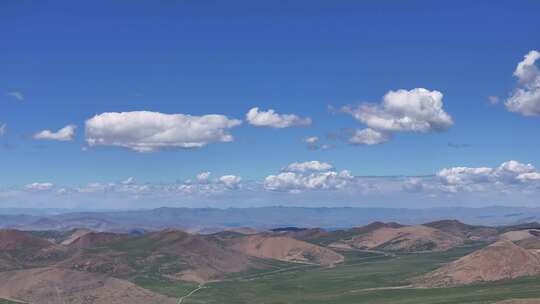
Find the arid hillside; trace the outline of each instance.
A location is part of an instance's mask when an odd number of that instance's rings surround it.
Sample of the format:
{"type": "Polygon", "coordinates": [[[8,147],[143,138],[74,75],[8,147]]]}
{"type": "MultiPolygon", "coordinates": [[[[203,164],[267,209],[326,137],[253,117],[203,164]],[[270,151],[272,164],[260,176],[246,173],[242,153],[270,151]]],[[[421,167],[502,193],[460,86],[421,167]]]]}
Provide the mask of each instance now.
{"type": "Polygon", "coordinates": [[[441,220],[424,224],[422,225],[429,227],[434,228],[453,235],[460,238],[474,241],[489,240],[493,240],[497,238],[498,232],[496,228],[484,226],[469,225],[461,222],[457,220],[441,220]]]}
{"type": "Polygon", "coordinates": [[[338,263],[343,262],[344,258],[343,256],[329,249],[285,236],[277,236],[262,234],[234,239],[231,246],[236,250],[242,253],[259,258],[266,259],[272,259],[290,262],[309,263],[324,265],[332,265],[338,263]]]}
{"type": "Polygon", "coordinates": [[[540,256],[536,253],[516,245],[510,241],[502,240],[472,253],[446,265],[426,275],[420,279],[420,284],[424,286],[433,287],[439,287],[469,284],[479,282],[496,281],[540,274],[540,256]]]}
{"type": "Polygon", "coordinates": [[[372,230],[368,232],[356,235],[351,238],[338,241],[331,244],[330,247],[339,248],[391,251],[405,251],[409,252],[430,251],[442,251],[450,249],[463,244],[463,239],[437,229],[420,225],[415,226],[405,226],[396,228],[388,227],[383,227],[372,230]]]}
{"type": "Polygon", "coordinates": [[[0,298],[15,299],[25,301],[29,303],[52,304],[82,303],[87,304],[146,304],[150,303],[159,304],[176,304],[176,299],[166,297],[141,288],[129,282],[99,274],[48,267],[0,273],[0,298]]]}

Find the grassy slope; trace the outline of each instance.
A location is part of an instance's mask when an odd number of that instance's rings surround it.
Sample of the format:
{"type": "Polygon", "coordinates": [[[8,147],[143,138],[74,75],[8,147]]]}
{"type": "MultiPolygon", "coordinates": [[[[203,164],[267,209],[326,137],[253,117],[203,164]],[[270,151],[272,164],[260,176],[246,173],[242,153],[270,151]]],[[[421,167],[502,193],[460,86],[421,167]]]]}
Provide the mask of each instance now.
{"type": "Polygon", "coordinates": [[[540,297],[540,277],[525,278],[506,282],[501,282],[454,288],[438,289],[416,289],[370,290],[364,289],[406,285],[406,279],[421,274],[436,268],[441,264],[453,260],[479,248],[472,246],[444,253],[412,254],[391,257],[370,253],[347,253],[347,263],[332,268],[310,267],[296,267],[288,266],[288,270],[256,273],[243,278],[238,277],[230,278],[223,282],[211,283],[204,289],[183,301],[187,304],[205,303],[236,304],[252,304],[263,303],[267,304],[304,303],[346,304],[354,303],[379,304],[394,303],[407,304],[438,303],[442,304],[487,303],[510,298],[529,298],[540,297]]]}
{"type": "Polygon", "coordinates": [[[19,304],[22,302],[15,302],[3,299],[0,299],[0,304],[19,304]]]}

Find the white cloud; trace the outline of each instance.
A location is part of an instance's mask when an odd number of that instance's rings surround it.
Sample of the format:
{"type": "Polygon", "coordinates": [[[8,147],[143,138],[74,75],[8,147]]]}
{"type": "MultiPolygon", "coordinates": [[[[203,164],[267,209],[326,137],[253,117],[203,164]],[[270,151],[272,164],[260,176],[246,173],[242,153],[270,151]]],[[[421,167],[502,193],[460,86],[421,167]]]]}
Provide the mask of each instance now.
{"type": "Polygon", "coordinates": [[[404,191],[412,193],[416,193],[420,192],[424,190],[424,185],[421,178],[409,178],[403,183],[402,188],[404,191]]]}
{"type": "Polygon", "coordinates": [[[121,184],[126,185],[132,185],[136,184],[136,181],[134,177],[128,177],[127,179],[121,182],[121,184]]]}
{"type": "Polygon", "coordinates": [[[489,182],[493,172],[493,168],[482,167],[478,168],[460,167],[455,167],[451,168],[445,168],[441,170],[436,174],[440,181],[447,185],[461,185],[474,183],[489,182]]]}
{"type": "Polygon", "coordinates": [[[76,126],[74,125],[68,125],[55,132],[50,130],[43,130],[39,132],[34,134],[33,137],[34,139],[43,140],[70,141],[73,140],[75,135],[76,126]]]}
{"type": "Polygon", "coordinates": [[[452,117],[443,110],[443,94],[437,90],[430,91],[423,88],[416,88],[411,90],[404,90],[390,91],[386,93],[381,104],[364,103],[356,107],[347,106],[342,108],[342,111],[350,114],[359,121],[369,128],[355,130],[348,140],[351,144],[374,145],[384,143],[390,140],[394,132],[417,132],[424,133],[437,131],[439,132],[447,130],[454,123],[452,117]]]}
{"type": "Polygon", "coordinates": [[[209,183],[209,179],[210,179],[211,172],[206,171],[199,173],[196,177],[197,181],[202,184],[205,184],[209,183]]]}
{"type": "Polygon", "coordinates": [[[304,143],[309,144],[316,144],[319,140],[320,139],[316,136],[310,136],[312,137],[307,137],[302,140],[304,143]]]}
{"type": "Polygon", "coordinates": [[[443,94],[438,91],[430,91],[423,88],[417,88],[409,91],[405,90],[389,91],[383,98],[382,104],[363,104],[356,108],[346,107],[342,110],[349,113],[358,120],[374,130],[392,132],[421,132],[444,131],[454,124],[451,116],[446,113],[443,108],[443,94]]]}
{"type": "Polygon", "coordinates": [[[319,137],[315,136],[309,136],[311,137],[306,137],[301,140],[305,145],[306,143],[306,147],[311,150],[315,150],[319,149],[318,140],[319,142],[319,137]]]}
{"type": "Polygon", "coordinates": [[[219,181],[224,184],[227,188],[231,189],[235,189],[239,187],[241,181],[241,177],[240,176],[232,175],[224,175],[219,178],[219,181]]]}
{"type": "Polygon", "coordinates": [[[386,133],[369,128],[359,130],[355,130],[353,134],[349,139],[349,142],[353,144],[374,145],[384,143],[390,140],[390,134],[386,133]]]}
{"type": "Polygon", "coordinates": [[[540,57],[540,52],[533,50],[528,53],[521,62],[519,62],[514,72],[514,76],[518,78],[519,83],[521,87],[517,88],[507,100],[504,104],[509,111],[519,113],[525,116],[540,116],[540,71],[535,64],[540,57]]]}
{"type": "Polygon", "coordinates": [[[150,152],[170,148],[199,148],[211,143],[233,141],[233,137],[228,130],[241,124],[241,120],[230,119],[223,115],[212,115],[196,116],[181,114],[165,114],[157,112],[138,111],[134,112],[119,112],[104,113],[87,120],[85,126],[87,143],[91,146],[104,145],[124,147],[139,152],[150,152]]]}
{"type": "Polygon", "coordinates": [[[7,95],[12,97],[16,99],[18,101],[24,101],[25,98],[24,97],[23,93],[19,91],[10,91],[12,92],[8,92],[7,95]]]}
{"type": "Polygon", "coordinates": [[[321,171],[326,171],[332,169],[333,167],[331,164],[323,162],[317,161],[309,161],[305,162],[301,162],[303,163],[295,162],[290,164],[285,168],[281,171],[288,172],[300,172],[321,171]]]}
{"type": "Polygon", "coordinates": [[[259,111],[259,107],[254,107],[248,111],[246,115],[246,119],[251,125],[259,127],[286,128],[290,127],[305,126],[311,125],[312,121],[310,117],[302,118],[294,114],[280,114],[276,113],[272,108],[267,111],[259,111]]]}
{"type": "Polygon", "coordinates": [[[36,183],[27,184],[25,187],[26,190],[35,191],[44,191],[52,189],[54,185],[53,184],[48,182],[42,183],[34,182],[36,183]]]}
{"type": "Polygon", "coordinates": [[[532,172],[528,173],[524,173],[520,174],[516,177],[519,181],[524,183],[536,181],[540,181],[540,173],[538,172],[532,172]]]}
{"type": "Polygon", "coordinates": [[[331,171],[304,173],[290,172],[284,172],[274,175],[267,176],[264,181],[264,185],[265,189],[273,191],[280,191],[299,192],[305,190],[334,190],[343,189],[352,182],[353,178],[349,171],[343,170],[339,172],[331,171]]]}
{"type": "Polygon", "coordinates": [[[7,124],[3,123],[4,124],[0,124],[0,137],[4,136],[7,132],[7,124]]]}
{"type": "Polygon", "coordinates": [[[504,186],[513,185],[519,183],[527,183],[540,181],[540,172],[531,164],[525,164],[514,160],[510,160],[501,164],[497,168],[481,167],[472,168],[470,167],[460,167],[446,168],[439,171],[436,175],[438,179],[443,185],[448,186],[451,191],[466,190],[473,190],[482,189],[477,187],[471,189],[471,186],[478,186],[484,184],[504,186]]]}

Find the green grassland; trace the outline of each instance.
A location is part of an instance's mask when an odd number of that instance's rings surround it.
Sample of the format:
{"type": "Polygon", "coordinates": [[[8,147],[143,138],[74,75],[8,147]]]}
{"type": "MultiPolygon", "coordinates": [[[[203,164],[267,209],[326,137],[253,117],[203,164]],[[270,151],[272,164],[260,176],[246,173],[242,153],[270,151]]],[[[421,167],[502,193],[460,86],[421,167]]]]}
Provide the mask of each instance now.
{"type": "MultiPolygon", "coordinates": [[[[208,283],[205,288],[184,299],[183,303],[192,304],[300,304],[308,303],[333,304],[371,303],[384,304],[412,304],[435,303],[440,304],[489,303],[512,298],[540,298],[540,277],[523,278],[515,280],[450,288],[424,289],[398,288],[408,284],[408,279],[418,276],[484,246],[486,244],[473,244],[446,252],[387,255],[357,251],[345,252],[346,262],[334,267],[319,267],[278,262],[267,269],[231,276],[220,282],[208,283]]],[[[134,281],[138,284],[146,288],[172,296],[185,296],[187,290],[194,288],[193,284],[177,283],[170,281],[163,285],[156,281],[150,282],[134,281]]]]}
{"type": "Polygon", "coordinates": [[[21,304],[21,302],[15,302],[3,299],[0,299],[0,304],[21,304]]]}

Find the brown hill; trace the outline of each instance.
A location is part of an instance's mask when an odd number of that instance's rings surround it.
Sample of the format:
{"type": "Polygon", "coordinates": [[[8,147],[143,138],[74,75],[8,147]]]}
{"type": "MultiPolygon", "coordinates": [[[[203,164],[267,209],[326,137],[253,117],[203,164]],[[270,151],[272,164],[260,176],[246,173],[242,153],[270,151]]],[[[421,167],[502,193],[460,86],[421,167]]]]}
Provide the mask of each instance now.
{"type": "Polygon", "coordinates": [[[291,262],[306,263],[311,263],[323,265],[332,265],[338,263],[343,262],[344,258],[343,256],[329,249],[302,241],[285,236],[275,236],[267,234],[261,234],[234,239],[233,249],[251,256],[266,259],[272,259],[291,262]]]}
{"type": "Polygon", "coordinates": [[[523,230],[519,230],[506,232],[500,235],[500,238],[503,239],[515,242],[531,238],[535,238],[539,236],[540,236],[540,230],[536,229],[525,229],[523,230]]]}
{"type": "Polygon", "coordinates": [[[53,246],[52,242],[34,236],[30,233],[16,230],[0,230],[0,250],[5,251],[23,250],[27,251],[34,250],[32,251],[41,250],[53,246]]]}
{"type": "Polygon", "coordinates": [[[201,282],[211,280],[220,279],[224,274],[243,271],[256,265],[245,255],[240,254],[224,245],[221,240],[213,236],[192,235],[182,231],[174,230],[167,230],[134,237],[122,237],[112,240],[107,239],[110,235],[99,234],[100,237],[106,236],[107,242],[103,243],[98,247],[93,247],[89,250],[83,250],[68,260],[62,263],[61,267],[92,272],[105,273],[121,278],[125,278],[150,272],[157,272],[161,275],[178,279],[201,282]]]}
{"type": "Polygon", "coordinates": [[[123,239],[128,237],[128,235],[120,234],[105,232],[88,232],[70,241],[69,246],[71,248],[87,248],[97,246],[102,246],[115,241],[123,239]]]}
{"type": "Polygon", "coordinates": [[[66,248],[34,236],[30,233],[16,230],[0,230],[0,270],[7,270],[16,269],[24,267],[34,267],[47,264],[65,258],[67,253],[66,248]]]}
{"type": "Polygon", "coordinates": [[[540,257],[534,253],[518,246],[509,241],[502,240],[450,263],[443,267],[428,274],[421,279],[422,285],[430,287],[438,287],[469,284],[477,282],[492,281],[515,278],[525,276],[535,275],[540,273],[540,257]]]}
{"type": "Polygon", "coordinates": [[[92,232],[91,230],[87,229],[76,229],[71,231],[70,231],[69,235],[63,240],[61,242],[62,245],[69,245],[80,238],[81,237],[87,234],[92,232]]]}
{"type": "Polygon", "coordinates": [[[162,304],[173,304],[177,301],[141,288],[129,282],[102,275],[56,268],[35,268],[37,269],[20,270],[0,273],[0,298],[9,298],[31,303],[52,304],[70,303],[75,304],[145,304],[149,303],[162,304]]]}
{"type": "Polygon", "coordinates": [[[533,250],[537,251],[540,250],[540,237],[532,237],[528,238],[514,242],[521,247],[529,250],[533,250]]]}
{"type": "Polygon", "coordinates": [[[354,233],[357,234],[362,234],[369,233],[382,228],[400,228],[405,227],[407,226],[394,222],[388,222],[388,223],[376,221],[364,226],[360,227],[355,227],[349,230],[349,231],[354,233]]]}
{"type": "Polygon", "coordinates": [[[342,248],[353,248],[369,250],[398,251],[414,252],[419,251],[444,251],[463,244],[463,239],[434,228],[419,225],[417,226],[406,226],[398,228],[392,228],[386,227],[375,229],[370,232],[355,236],[348,240],[341,241],[331,244],[331,247],[342,248]]]}
{"type": "Polygon", "coordinates": [[[475,241],[480,240],[495,240],[498,234],[497,229],[490,227],[482,226],[478,226],[465,224],[457,220],[442,220],[423,224],[425,226],[437,229],[461,238],[475,241]]]}

